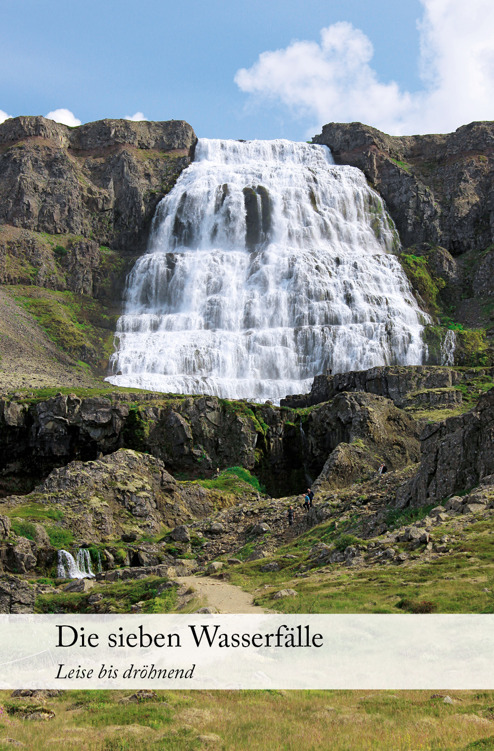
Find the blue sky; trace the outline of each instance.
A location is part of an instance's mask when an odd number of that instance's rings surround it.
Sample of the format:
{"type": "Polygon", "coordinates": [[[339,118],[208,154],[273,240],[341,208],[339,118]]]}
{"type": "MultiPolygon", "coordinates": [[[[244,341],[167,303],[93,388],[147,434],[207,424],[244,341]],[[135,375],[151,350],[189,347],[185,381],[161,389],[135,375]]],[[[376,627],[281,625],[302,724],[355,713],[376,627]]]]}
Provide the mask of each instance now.
{"type": "Polygon", "coordinates": [[[494,119],[494,3],[490,0],[322,0],[183,0],[179,3],[166,0],[142,0],[140,4],[124,0],[1,0],[0,51],[0,118],[25,114],[48,114],[64,108],[72,114],[52,116],[74,124],[110,117],[141,116],[151,120],[184,119],[191,123],[199,137],[305,139],[318,132],[324,122],[361,120],[392,133],[435,132],[451,130],[474,119],[494,119]]]}

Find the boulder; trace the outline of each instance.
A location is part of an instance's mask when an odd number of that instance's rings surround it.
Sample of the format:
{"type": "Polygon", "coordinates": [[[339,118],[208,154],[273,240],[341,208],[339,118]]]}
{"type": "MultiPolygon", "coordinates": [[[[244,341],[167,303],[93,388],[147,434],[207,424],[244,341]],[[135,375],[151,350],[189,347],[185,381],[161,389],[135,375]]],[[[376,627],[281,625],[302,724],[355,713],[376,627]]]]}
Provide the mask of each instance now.
{"type": "Polygon", "coordinates": [[[33,551],[32,543],[27,539],[23,537],[19,537],[16,543],[8,545],[6,557],[6,565],[8,569],[14,573],[25,574],[34,569],[37,563],[37,559],[33,551]]]}
{"type": "Polygon", "coordinates": [[[7,575],[0,576],[0,613],[9,614],[9,613],[18,614],[30,613],[34,612],[35,590],[31,585],[15,576],[7,575]]]}
{"type": "Polygon", "coordinates": [[[224,563],[222,562],[214,561],[210,563],[209,564],[206,569],[206,573],[210,575],[213,575],[219,572],[224,568],[224,563]]]}
{"type": "Polygon", "coordinates": [[[185,525],[181,525],[172,530],[170,534],[171,539],[175,541],[187,543],[191,541],[190,533],[188,529],[185,525]]]}
{"type": "Polygon", "coordinates": [[[294,597],[298,596],[298,594],[295,590],[291,589],[284,589],[278,591],[272,595],[273,600],[274,599],[282,599],[288,597],[294,597]]]}

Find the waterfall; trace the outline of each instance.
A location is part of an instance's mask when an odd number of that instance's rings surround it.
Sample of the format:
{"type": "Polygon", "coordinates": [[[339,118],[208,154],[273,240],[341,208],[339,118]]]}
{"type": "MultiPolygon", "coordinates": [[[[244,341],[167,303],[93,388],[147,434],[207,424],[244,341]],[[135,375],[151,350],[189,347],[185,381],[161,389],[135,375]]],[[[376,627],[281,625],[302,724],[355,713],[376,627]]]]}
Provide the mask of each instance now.
{"type": "Polygon", "coordinates": [[[441,344],[440,357],[440,364],[450,366],[454,365],[454,357],[456,346],[456,336],[455,331],[448,329],[443,340],[441,344]]]}
{"type": "Polygon", "coordinates": [[[385,364],[422,364],[425,352],[421,334],[425,317],[418,308],[394,251],[398,236],[379,196],[368,187],[364,174],[354,167],[335,165],[327,147],[281,140],[243,142],[199,139],[195,160],[180,176],[173,190],[161,201],[156,212],[147,253],[138,260],[128,278],[123,316],[118,321],[116,335],[118,347],[111,361],[110,383],[176,393],[207,393],[232,398],[279,401],[285,394],[307,392],[315,375],[331,369],[333,373],[385,364]]]}
{"type": "Polygon", "coordinates": [[[58,557],[57,574],[58,578],[68,578],[72,579],[93,578],[94,574],[91,568],[90,551],[84,548],[79,548],[76,560],[72,554],[65,550],[58,550],[58,557]]]}

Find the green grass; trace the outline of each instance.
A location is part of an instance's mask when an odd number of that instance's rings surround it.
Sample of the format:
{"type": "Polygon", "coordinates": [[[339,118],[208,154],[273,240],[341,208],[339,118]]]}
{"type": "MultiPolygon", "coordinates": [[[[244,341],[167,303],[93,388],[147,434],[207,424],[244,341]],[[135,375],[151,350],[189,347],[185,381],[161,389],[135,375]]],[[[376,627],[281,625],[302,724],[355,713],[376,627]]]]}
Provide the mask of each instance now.
{"type": "MultiPolygon", "coordinates": [[[[334,523],[319,525],[277,551],[275,560],[282,566],[280,571],[263,573],[260,569],[268,559],[238,565],[229,569],[231,582],[251,591],[268,585],[268,589],[255,599],[258,604],[284,612],[313,613],[386,613],[419,612],[423,603],[427,603],[426,611],[442,613],[494,613],[494,519],[490,518],[470,524],[468,532],[449,544],[452,552],[427,560],[418,558],[420,552],[402,543],[390,543],[390,547],[408,552],[407,564],[369,564],[364,568],[351,569],[341,564],[326,565],[322,568],[314,568],[309,556],[310,549],[316,542],[324,542],[335,548],[344,548],[347,544],[358,544],[366,542],[334,528],[334,523]],[[270,598],[273,592],[287,587],[295,589],[299,596],[274,601],[270,598]],[[283,555],[288,553],[295,555],[295,559],[284,559],[283,555]],[[306,576],[301,578],[296,575],[306,570],[306,576]]],[[[444,535],[451,535],[453,521],[433,528],[432,538],[438,540],[444,535]]],[[[393,522],[405,525],[414,519],[414,515],[396,514],[393,522]]],[[[420,514],[428,512],[426,507],[420,514]]]]}
{"type": "Polygon", "coordinates": [[[2,511],[5,515],[22,519],[28,519],[36,521],[44,521],[49,520],[59,521],[64,518],[64,513],[61,509],[47,506],[36,503],[29,503],[29,504],[18,506],[2,511]]]}
{"type": "Polygon", "coordinates": [[[11,522],[11,529],[16,535],[24,537],[30,540],[34,540],[36,535],[36,531],[34,525],[30,522],[21,520],[14,518],[11,522]]]}
{"type": "MultiPolygon", "coordinates": [[[[62,691],[59,696],[47,699],[47,707],[55,712],[55,718],[42,724],[22,720],[21,712],[5,713],[2,735],[39,751],[62,747],[67,751],[79,751],[82,745],[87,751],[199,751],[207,748],[241,751],[321,751],[412,751],[474,751],[493,748],[493,715],[494,693],[489,691],[441,691],[435,696],[433,691],[285,691],[281,690],[225,691],[167,691],[158,691],[148,702],[129,702],[132,691],[62,691]],[[445,704],[443,698],[447,692],[453,704],[445,704]],[[217,739],[209,744],[203,737],[210,735],[217,739]]],[[[6,692],[0,692],[0,703],[9,708],[15,703],[6,692]]],[[[3,748],[13,747],[10,741],[3,748]]]]}
{"type": "Polygon", "coordinates": [[[60,527],[46,526],[46,531],[50,540],[50,542],[55,548],[60,549],[65,549],[69,547],[73,543],[74,539],[73,533],[69,530],[60,527]]]}
{"type": "Polygon", "coordinates": [[[239,466],[234,466],[221,471],[218,477],[209,479],[197,479],[194,482],[206,488],[229,492],[236,494],[244,493],[246,489],[245,485],[249,485],[255,490],[260,493],[266,493],[264,486],[259,483],[258,479],[249,472],[249,470],[239,466]]]}
{"type": "Polygon", "coordinates": [[[142,603],[142,612],[151,613],[166,613],[172,610],[176,602],[176,591],[173,587],[158,596],[157,592],[159,585],[167,581],[167,579],[153,576],[143,579],[97,584],[87,593],[80,593],[60,592],[48,594],[41,594],[37,597],[35,605],[35,612],[44,614],[53,613],[89,613],[94,612],[88,601],[89,597],[94,594],[99,593],[103,595],[106,612],[119,613],[129,613],[132,606],[138,603],[142,603]]]}
{"type": "Polygon", "coordinates": [[[104,304],[88,296],[79,295],[69,291],[55,291],[39,287],[18,285],[10,287],[16,302],[24,307],[33,317],[54,343],[77,361],[89,364],[97,369],[106,370],[108,359],[114,350],[113,341],[117,315],[104,304]]]}

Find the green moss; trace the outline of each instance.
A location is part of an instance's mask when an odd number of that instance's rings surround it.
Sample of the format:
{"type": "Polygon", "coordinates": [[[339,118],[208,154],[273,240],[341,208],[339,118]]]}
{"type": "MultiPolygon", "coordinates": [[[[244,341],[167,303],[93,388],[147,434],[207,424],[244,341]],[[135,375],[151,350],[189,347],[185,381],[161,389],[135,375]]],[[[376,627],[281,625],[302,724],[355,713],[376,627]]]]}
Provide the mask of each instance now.
{"type": "Polygon", "coordinates": [[[489,353],[486,338],[486,333],[484,329],[461,329],[456,332],[455,364],[469,366],[486,366],[492,364],[492,357],[489,353]]]}
{"type": "Polygon", "coordinates": [[[410,173],[412,169],[412,165],[406,162],[394,159],[390,157],[390,161],[394,163],[394,164],[402,169],[407,172],[410,173]]]}
{"type": "Polygon", "coordinates": [[[239,494],[245,493],[246,485],[250,486],[260,493],[266,493],[264,486],[260,484],[258,479],[249,472],[250,471],[240,466],[236,466],[223,470],[218,477],[210,479],[200,479],[193,481],[206,488],[213,489],[239,494]]]}
{"type": "Polygon", "coordinates": [[[64,516],[64,512],[60,509],[46,506],[42,504],[34,503],[30,503],[23,506],[19,506],[2,512],[3,514],[21,519],[31,519],[37,521],[43,521],[49,519],[56,521],[61,520],[64,516]]]}
{"type": "Polygon", "coordinates": [[[427,258],[405,253],[401,253],[399,259],[403,268],[415,292],[419,294],[423,301],[427,309],[430,313],[437,314],[440,309],[437,298],[441,289],[445,287],[445,280],[435,276],[429,271],[427,258]]]}

